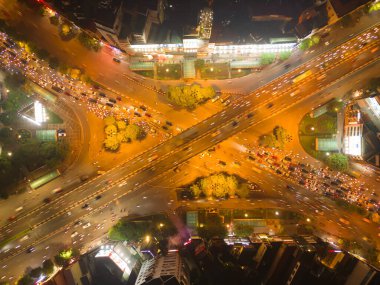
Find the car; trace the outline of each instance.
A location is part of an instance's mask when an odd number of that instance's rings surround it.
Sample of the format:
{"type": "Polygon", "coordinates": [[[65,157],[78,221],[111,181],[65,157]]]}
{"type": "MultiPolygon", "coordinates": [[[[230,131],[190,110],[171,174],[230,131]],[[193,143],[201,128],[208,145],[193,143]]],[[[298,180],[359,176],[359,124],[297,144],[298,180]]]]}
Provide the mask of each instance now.
{"type": "Polygon", "coordinates": [[[176,173],[180,172],[180,171],[179,167],[176,167],[176,169],[175,167],[173,171],[176,173]]]}
{"type": "Polygon", "coordinates": [[[226,162],[219,160],[219,162],[218,163],[223,166],[226,166],[227,165],[226,162]]]}
{"type": "Polygon", "coordinates": [[[64,94],[68,96],[72,96],[70,95],[72,94],[67,91],[65,91],[64,94]]]}
{"type": "Polygon", "coordinates": [[[286,69],[287,69],[292,65],[288,64],[287,64],[283,67],[286,69]]]}
{"type": "Polygon", "coordinates": [[[88,102],[93,103],[97,103],[97,100],[93,98],[89,98],[88,101],[88,102]]]}
{"type": "Polygon", "coordinates": [[[89,223],[86,223],[84,226],[83,224],[83,229],[85,229],[91,226],[91,223],[87,222],[89,223]]]}
{"type": "Polygon", "coordinates": [[[140,108],[141,110],[146,111],[147,111],[147,108],[143,105],[141,105],[140,108]]]}
{"type": "Polygon", "coordinates": [[[141,117],[142,115],[140,113],[136,112],[134,112],[134,115],[138,117],[141,117]]]}
{"type": "Polygon", "coordinates": [[[107,102],[106,105],[112,108],[113,107],[115,106],[111,103],[107,102]]]}
{"type": "Polygon", "coordinates": [[[269,109],[273,107],[273,103],[269,103],[268,105],[267,103],[267,108],[269,109]]]}
{"type": "Polygon", "coordinates": [[[95,198],[95,200],[98,200],[102,198],[102,195],[97,195],[95,198]]]}
{"type": "Polygon", "coordinates": [[[149,113],[145,113],[145,116],[150,118],[151,117],[153,116],[149,113]]]}
{"type": "Polygon", "coordinates": [[[52,90],[53,90],[59,93],[62,93],[64,91],[62,89],[56,86],[52,86],[52,90]]]}
{"type": "Polygon", "coordinates": [[[163,124],[162,129],[167,130],[168,130],[168,128],[165,124],[164,126],[163,124]]]}
{"type": "Polygon", "coordinates": [[[8,221],[14,221],[16,218],[16,216],[10,216],[8,219],[8,221]]]}
{"type": "Polygon", "coordinates": [[[109,101],[115,104],[116,104],[116,99],[110,98],[109,97],[109,101]]]}
{"type": "Polygon", "coordinates": [[[227,106],[232,102],[230,100],[226,100],[223,104],[226,106],[227,106]]]}
{"type": "Polygon", "coordinates": [[[116,99],[116,100],[121,101],[122,101],[122,97],[121,96],[117,96],[116,99]]]}
{"type": "Polygon", "coordinates": [[[121,63],[121,60],[117,58],[113,58],[113,61],[117,63],[121,63]]]}
{"type": "Polygon", "coordinates": [[[79,220],[74,223],[74,227],[75,227],[79,226],[83,223],[79,220]]]}
{"type": "Polygon", "coordinates": [[[44,198],[43,201],[45,203],[50,203],[51,202],[51,198],[47,197],[48,198],[44,198]]]}
{"type": "Polygon", "coordinates": [[[247,116],[248,119],[253,117],[253,113],[249,113],[247,116]]]}
{"type": "Polygon", "coordinates": [[[66,137],[66,131],[63,129],[58,129],[57,132],[58,137],[66,137]]]}
{"type": "Polygon", "coordinates": [[[74,231],[71,235],[71,238],[73,238],[77,236],[78,234],[79,233],[75,231],[75,233],[74,231]]]}
{"type": "Polygon", "coordinates": [[[103,97],[107,97],[105,93],[101,92],[99,92],[99,96],[103,97]]]}
{"type": "Polygon", "coordinates": [[[295,188],[293,186],[289,185],[287,185],[286,188],[290,190],[295,190],[295,188]]]}
{"type": "Polygon", "coordinates": [[[83,205],[82,208],[83,209],[85,209],[89,207],[89,204],[87,203],[83,205]]]}
{"type": "Polygon", "coordinates": [[[172,122],[168,121],[166,121],[166,125],[171,126],[173,126],[172,122]]]}
{"type": "Polygon", "coordinates": [[[35,250],[35,248],[34,247],[30,247],[26,250],[26,254],[27,252],[28,254],[34,252],[35,250]]]}
{"type": "Polygon", "coordinates": [[[233,121],[232,124],[233,127],[235,127],[239,124],[238,123],[237,121],[233,121]]]}

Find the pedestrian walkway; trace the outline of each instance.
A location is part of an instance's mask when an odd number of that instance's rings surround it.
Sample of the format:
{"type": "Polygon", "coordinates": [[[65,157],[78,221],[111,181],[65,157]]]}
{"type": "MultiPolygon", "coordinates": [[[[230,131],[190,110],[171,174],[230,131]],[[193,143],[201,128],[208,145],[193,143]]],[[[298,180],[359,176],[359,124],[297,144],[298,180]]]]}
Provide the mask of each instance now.
{"type": "Polygon", "coordinates": [[[195,60],[193,59],[185,59],[183,65],[183,76],[185,79],[194,78],[196,77],[196,72],[194,64],[195,60]]]}

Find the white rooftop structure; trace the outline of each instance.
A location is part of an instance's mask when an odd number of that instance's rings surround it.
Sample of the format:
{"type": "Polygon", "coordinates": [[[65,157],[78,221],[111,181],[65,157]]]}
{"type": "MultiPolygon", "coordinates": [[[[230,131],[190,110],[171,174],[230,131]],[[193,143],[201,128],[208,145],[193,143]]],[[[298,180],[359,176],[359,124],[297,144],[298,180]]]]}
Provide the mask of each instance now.
{"type": "Polygon", "coordinates": [[[183,262],[177,251],[169,251],[167,255],[163,256],[156,256],[156,257],[144,262],[142,265],[136,281],[134,285],[163,284],[168,284],[189,285],[190,283],[189,274],[186,266],[183,262]]]}

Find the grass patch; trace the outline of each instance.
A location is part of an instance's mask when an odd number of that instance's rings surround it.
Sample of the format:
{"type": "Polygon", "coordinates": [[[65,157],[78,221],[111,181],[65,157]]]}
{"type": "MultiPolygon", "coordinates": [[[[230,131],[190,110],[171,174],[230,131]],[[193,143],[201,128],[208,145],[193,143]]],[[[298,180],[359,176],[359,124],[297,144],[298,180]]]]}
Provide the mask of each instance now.
{"type": "Polygon", "coordinates": [[[252,73],[252,70],[250,69],[244,68],[246,69],[231,69],[231,78],[237,78],[242,77],[248,75],[252,73]]]}
{"type": "Polygon", "coordinates": [[[49,110],[47,110],[47,114],[48,118],[49,118],[47,122],[50,124],[63,124],[64,121],[63,121],[61,117],[60,117],[55,113],[49,110]]]}
{"type": "Polygon", "coordinates": [[[158,79],[168,79],[166,80],[175,79],[180,79],[182,75],[182,68],[181,64],[161,64],[157,66],[157,75],[158,79]]]}
{"type": "Polygon", "coordinates": [[[311,135],[315,136],[317,135],[336,134],[337,132],[337,118],[336,113],[326,113],[316,118],[312,118],[311,119],[310,114],[305,115],[299,125],[299,129],[302,135],[311,135]]]}
{"type": "Polygon", "coordinates": [[[213,63],[209,64],[205,64],[203,68],[200,70],[201,78],[204,79],[225,79],[229,78],[229,64],[227,63],[213,63]]]}
{"type": "Polygon", "coordinates": [[[133,72],[135,72],[135,73],[148,78],[154,78],[154,71],[152,70],[138,70],[133,72]]]}
{"type": "Polygon", "coordinates": [[[325,152],[323,152],[315,150],[315,136],[301,135],[300,134],[299,139],[301,144],[305,151],[310,155],[315,158],[319,160],[324,160],[325,158],[325,152]]]}

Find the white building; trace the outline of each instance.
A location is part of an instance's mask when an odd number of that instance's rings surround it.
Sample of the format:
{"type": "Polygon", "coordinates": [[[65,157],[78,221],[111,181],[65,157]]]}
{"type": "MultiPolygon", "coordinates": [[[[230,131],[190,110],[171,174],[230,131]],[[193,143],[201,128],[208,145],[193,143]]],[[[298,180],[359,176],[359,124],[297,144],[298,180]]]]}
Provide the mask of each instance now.
{"type": "Polygon", "coordinates": [[[344,131],[343,146],[344,146],[343,151],[346,155],[352,156],[353,158],[362,160],[363,150],[363,144],[362,140],[363,134],[363,123],[362,123],[360,110],[356,109],[353,109],[351,104],[346,110],[345,121],[344,131]]]}
{"type": "Polygon", "coordinates": [[[169,251],[166,256],[157,256],[154,258],[144,262],[142,265],[136,281],[134,285],[164,284],[168,284],[189,285],[190,283],[189,273],[186,265],[183,261],[179,255],[177,251],[169,251]]]}

